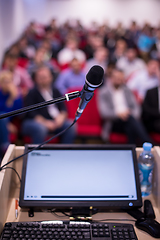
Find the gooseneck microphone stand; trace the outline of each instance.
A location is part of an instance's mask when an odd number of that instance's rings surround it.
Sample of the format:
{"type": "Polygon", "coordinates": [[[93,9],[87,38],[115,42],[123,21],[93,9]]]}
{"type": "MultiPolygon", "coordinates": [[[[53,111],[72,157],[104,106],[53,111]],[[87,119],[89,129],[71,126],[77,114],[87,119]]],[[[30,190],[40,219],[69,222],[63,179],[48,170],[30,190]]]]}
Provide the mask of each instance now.
{"type": "MultiPolygon", "coordinates": [[[[13,111],[3,114],[0,115],[0,119],[4,119],[5,118],[10,117],[27,112],[37,109],[42,108],[51,104],[53,104],[61,102],[66,100],[69,101],[82,96],[82,92],[76,91],[74,92],[73,92],[65,94],[65,96],[55,99],[43,102],[26,107],[13,111]]],[[[77,120],[76,121],[76,117],[73,122],[69,127],[65,129],[61,132],[55,135],[49,139],[47,140],[35,147],[21,155],[17,157],[16,157],[2,166],[0,166],[0,171],[1,171],[9,164],[13,162],[21,157],[23,157],[34,150],[36,150],[43,146],[43,145],[48,143],[49,142],[53,139],[59,136],[73,126],[77,120]]]]}
{"type": "Polygon", "coordinates": [[[6,167],[7,165],[16,160],[26,155],[32,151],[38,149],[49,142],[53,139],[61,135],[70,128],[74,125],[81,115],[84,109],[93,96],[93,91],[98,87],[102,85],[103,81],[104,72],[103,68],[97,65],[96,65],[91,68],[86,76],[86,79],[85,84],[83,88],[80,92],[78,91],[73,92],[65,94],[65,95],[66,96],[55,99],[39,103],[29,106],[13,111],[6,113],[0,115],[0,120],[8,117],[12,117],[16,115],[20,114],[34,110],[53,104],[61,102],[66,100],[69,101],[79,97],[81,98],[79,105],[79,106],[75,115],[75,118],[70,126],[61,132],[40,144],[32,149],[17,157],[8,162],[2,166],[0,167],[0,171],[6,167]]]}
{"type": "Polygon", "coordinates": [[[57,98],[58,99],[55,99],[43,102],[29,106],[16,110],[6,113],[0,115],[0,119],[3,119],[8,117],[12,117],[16,115],[20,114],[34,110],[45,107],[46,106],[57,103],[67,100],[68,101],[72,100],[81,96],[81,92],[77,91],[73,92],[65,94],[65,96],[57,98]]]}

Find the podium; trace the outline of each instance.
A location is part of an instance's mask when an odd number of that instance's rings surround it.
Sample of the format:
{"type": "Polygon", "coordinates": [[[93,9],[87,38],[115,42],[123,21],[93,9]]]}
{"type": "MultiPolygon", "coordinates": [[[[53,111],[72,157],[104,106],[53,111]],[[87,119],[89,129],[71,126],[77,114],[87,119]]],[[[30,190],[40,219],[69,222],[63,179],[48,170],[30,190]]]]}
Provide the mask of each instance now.
{"type": "MultiPolygon", "coordinates": [[[[32,218],[28,216],[28,211],[20,208],[18,208],[18,217],[16,220],[15,213],[15,199],[19,197],[20,185],[20,181],[15,172],[10,169],[5,169],[0,172],[0,234],[2,230],[5,223],[6,222],[32,221],[57,220],[69,220],[67,216],[57,216],[45,211],[41,212],[36,212],[32,218]]],[[[152,193],[149,197],[143,198],[143,201],[148,198],[152,202],[155,212],[157,221],[160,222],[160,147],[156,146],[152,149],[155,160],[155,165],[153,179],[153,189],[152,193]]],[[[133,218],[124,212],[107,212],[105,213],[98,213],[93,216],[93,220],[97,221],[106,219],[110,222],[119,222],[126,223],[130,223],[134,225],[133,218]],[[128,221],[123,221],[124,219],[128,219],[128,221]]],[[[2,165],[3,165],[14,158],[24,153],[24,146],[17,146],[13,144],[10,144],[2,161],[2,165]]],[[[14,162],[12,162],[8,167],[14,167],[21,177],[21,174],[23,161],[22,157],[14,162]]],[[[135,227],[135,231],[139,240],[150,240],[154,239],[148,234],[140,230],[135,227]]],[[[143,148],[136,148],[137,156],[142,152],[143,148]]]]}

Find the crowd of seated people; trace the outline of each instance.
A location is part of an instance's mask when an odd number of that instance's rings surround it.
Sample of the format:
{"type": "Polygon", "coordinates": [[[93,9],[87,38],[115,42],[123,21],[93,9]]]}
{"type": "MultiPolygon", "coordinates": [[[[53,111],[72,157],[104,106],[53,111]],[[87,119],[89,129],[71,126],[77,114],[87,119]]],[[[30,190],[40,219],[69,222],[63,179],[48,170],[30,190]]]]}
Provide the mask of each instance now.
{"type": "MultiPolygon", "coordinates": [[[[108,137],[111,132],[120,130],[127,134],[129,142],[136,143],[136,138],[140,138],[141,142],[146,141],[151,141],[149,134],[152,131],[160,133],[160,112],[159,99],[160,93],[159,89],[160,73],[160,26],[151,26],[148,22],[139,27],[135,21],[131,22],[129,28],[125,27],[119,22],[116,27],[111,27],[107,24],[99,24],[94,21],[90,27],[85,26],[79,21],[73,23],[68,21],[62,24],[58,24],[56,19],[52,19],[50,23],[45,25],[35,22],[31,22],[24,31],[21,37],[11,46],[5,51],[0,70],[0,112],[2,113],[25,106],[54,98],[64,94],[71,88],[76,89],[82,88],[84,84],[86,74],[93,65],[100,65],[104,70],[105,74],[104,79],[104,83],[98,90],[97,104],[100,116],[102,120],[102,135],[105,142],[108,141],[108,137]]],[[[26,115],[20,117],[20,124],[19,129],[15,129],[12,123],[12,119],[0,120],[0,128],[2,128],[0,139],[1,156],[9,143],[9,132],[21,131],[21,138],[25,135],[29,135],[32,143],[39,143],[43,141],[49,133],[55,133],[65,128],[69,123],[66,107],[64,103],[59,105],[51,106],[42,109],[38,111],[33,111],[26,115]]],[[[71,143],[75,141],[76,135],[76,127],[69,132],[62,136],[60,141],[64,143],[71,143]]]]}

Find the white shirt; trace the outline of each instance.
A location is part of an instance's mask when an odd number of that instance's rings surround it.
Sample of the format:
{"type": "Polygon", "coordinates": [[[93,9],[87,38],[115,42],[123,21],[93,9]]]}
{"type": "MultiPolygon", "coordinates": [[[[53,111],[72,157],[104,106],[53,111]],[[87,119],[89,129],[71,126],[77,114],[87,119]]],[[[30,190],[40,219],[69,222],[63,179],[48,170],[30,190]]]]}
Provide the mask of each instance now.
{"type": "Polygon", "coordinates": [[[77,49],[74,51],[68,48],[63,48],[58,54],[58,60],[59,64],[64,65],[62,64],[66,64],[70,62],[75,58],[79,60],[81,63],[85,62],[86,58],[86,57],[83,51],[79,49],[77,49]]]}
{"type": "Polygon", "coordinates": [[[159,79],[155,76],[151,76],[149,75],[147,70],[143,70],[135,74],[127,83],[127,85],[131,90],[136,92],[140,98],[144,99],[145,96],[147,91],[148,90],[158,86],[159,84],[159,79]]]}
{"type": "Polygon", "coordinates": [[[127,78],[128,78],[132,75],[131,74],[139,70],[145,69],[146,67],[146,65],[143,60],[142,60],[138,58],[137,58],[130,62],[126,57],[124,57],[120,58],[117,62],[116,65],[118,68],[123,70],[126,77],[127,78]]]}
{"type": "Polygon", "coordinates": [[[128,109],[128,108],[124,94],[123,88],[122,90],[120,87],[117,89],[113,88],[113,95],[112,93],[113,103],[116,115],[117,114],[123,113],[129,110],[128,109]]]}
{"type": "MultiPolygon", "coordinates": [[[[60,113],[58,108],[57,108],[55,104],[50,104],[52,105],[48,105],[47,107],[49,115],[54,119],[55,118],[60,114],[58,113],[60,113]]],[[[40,92],[45,101],[53,100],[53,98],[52,93],[44,89],[45,90],[40,90],[40,92]]]]}

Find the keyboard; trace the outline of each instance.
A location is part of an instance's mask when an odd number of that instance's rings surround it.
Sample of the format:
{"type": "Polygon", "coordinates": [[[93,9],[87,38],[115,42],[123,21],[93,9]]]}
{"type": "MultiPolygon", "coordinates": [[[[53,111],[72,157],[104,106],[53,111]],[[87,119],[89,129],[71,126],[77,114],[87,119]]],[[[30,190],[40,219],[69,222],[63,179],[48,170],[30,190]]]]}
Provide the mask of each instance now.
{"type": "Polygon", "coordinates": [[[86,240],[138,240],[132,224],[112,223],[87,222],[67,221],[43,221],[41,222],[7,222],[4,227],[1,236],[0,240],[52,240],[68,240],[66,239],[73,240],[81,240],[79,239],[86,240]]]}

